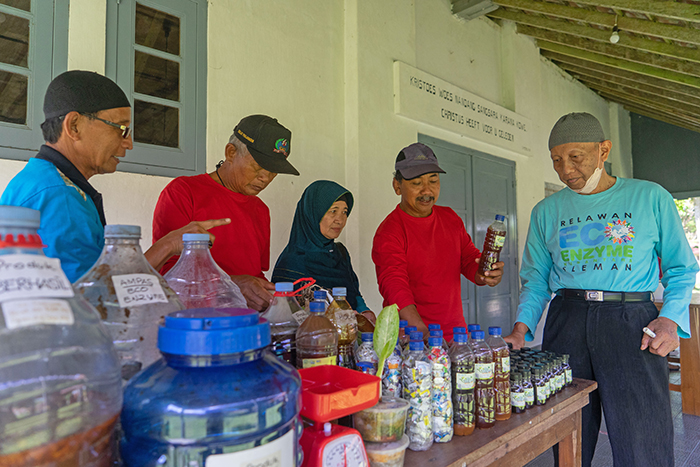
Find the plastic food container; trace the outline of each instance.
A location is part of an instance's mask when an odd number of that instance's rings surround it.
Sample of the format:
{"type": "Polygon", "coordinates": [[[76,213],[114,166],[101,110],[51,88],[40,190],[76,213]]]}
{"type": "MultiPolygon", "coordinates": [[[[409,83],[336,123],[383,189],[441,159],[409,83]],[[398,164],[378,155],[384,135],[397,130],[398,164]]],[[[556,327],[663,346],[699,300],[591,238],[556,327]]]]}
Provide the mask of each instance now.
{"type": "Polygon", "coordinates": [[[401,440],[404,435],[407,412],[409,404],[406,400],[387,397],[374,406],[354,414],[354,426],[360,433],[364,440],[377,443],[389,443],[401,440]]]}
{"type": "Polygon", "coordinates": [[[404,463],[405,452],[409,444],[409,437],[404,434],[400,441],[387,443],[365,443],[365,446],[369,461],[371,467],[402,467],[404,463]]]}

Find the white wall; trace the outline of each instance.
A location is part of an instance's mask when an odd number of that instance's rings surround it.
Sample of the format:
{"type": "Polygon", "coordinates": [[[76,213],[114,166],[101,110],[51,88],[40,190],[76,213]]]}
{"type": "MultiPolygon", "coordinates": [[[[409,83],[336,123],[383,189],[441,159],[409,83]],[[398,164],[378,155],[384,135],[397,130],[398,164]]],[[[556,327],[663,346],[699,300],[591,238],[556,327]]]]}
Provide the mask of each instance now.
{"type": "MultiPolygon", "coordinates": [[[[388,3],[369,0],[267,0],[219,0],[208,4],[207,171],[213,170],[234,127],[240,118],[251,113],[269,113],[293,131],[291,160],[302,176],[279,175],[261,195],[272,211],[271,257],[275,260],[287,242],[295,205],[305,187],[315,179],[331,179],[343,184],[355,194],[356,204],[341,240],[348,245],[365,297],[372,308],[379,309],[381,304],[370,254],[373,235],[379,223],[399,202],[391,187],[393,161],[400,148],[416,141],[418,132],[516,162],[519,248],[524,244],[531,208],[544,196],[544,181],[561,184],[551,166],[547,149],[548,132],[560,116],[571,111],[588,111],[599,118],[617,150],[611,158],[616,175],[631,176],[629,116],[625,110],[607,102],[541,57],[532,40],[516,34],[513,23],[497,24],[484,17],[467,23],[451,15],[449,0],[394,0],[388,3]],[[537,136],[534,156],[525,156],[394,114],[392,62],[400,60],[532,119],[537,136]]],[[[144,246],[150,245],[150,230],[153,207],[167,178],[120,173],[90,179],[103,194],[109,223],[137,223],[144,229],[144,246]]],[[[104,71],[104,1],[71,0],[69,67],[104,71]]],[[[0,189],[23,166],[17,162],[0,160],[0,189]]]]}

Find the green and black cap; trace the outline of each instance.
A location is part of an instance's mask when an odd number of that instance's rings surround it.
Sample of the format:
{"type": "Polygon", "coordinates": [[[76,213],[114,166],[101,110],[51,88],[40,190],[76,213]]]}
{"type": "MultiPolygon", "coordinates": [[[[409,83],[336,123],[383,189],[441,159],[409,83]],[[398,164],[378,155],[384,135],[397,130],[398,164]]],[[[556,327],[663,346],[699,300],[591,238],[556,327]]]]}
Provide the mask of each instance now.
{"type": "Polygon", "coordinates": [[[298,171],[289,163],[287,159],[291,151],[291,131],[282,125],[275,119],[265,115],[251,115],[242,119],[234,129],[234,135],[246,145],[251,155],[262,168],[270,172],[299,175],[298,171]]]}

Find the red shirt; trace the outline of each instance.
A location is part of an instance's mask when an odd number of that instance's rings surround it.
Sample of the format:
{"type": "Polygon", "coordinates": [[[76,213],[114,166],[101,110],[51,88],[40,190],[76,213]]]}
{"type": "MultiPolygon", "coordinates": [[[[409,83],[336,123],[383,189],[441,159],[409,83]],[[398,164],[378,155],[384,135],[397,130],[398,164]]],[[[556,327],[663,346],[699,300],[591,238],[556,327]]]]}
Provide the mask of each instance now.
{"type": "Polygon", "coordinates": [[[383,307],[396,303],[400,309],[415,303],[418,312],[426,325],[436,323],[441,325],[445,340],[451,340],[454,326],[466,326],[461,299],[461,274],[473,282],[479,265],[474,260],[480,257],[480,252],[474,245],[460,217],[449,207],[434,206],[432,214],[424,218],[410,216],[398,206],[385,219],[378,228],[373,241],[372,258],[375,264],[379,290],[384,299],[383,307]]]}
{"type": "MultiPolygon", "coordinates": [[[[263,271],[269,270],[270,240],[270,219],[269,208],[256,196],[249,196],[234,192],[218,184],[207,174],[193,176],[185,176],[176,178],[167,185],[161,193],[154,212],[153,227],[153,241],[156,241],[172,231],[183,227],[192,221],[203,221],[212,219],[231,218],[230,224],[213,228],[209,231],[217,237],[210,251],[217,264],[229,275],[249,275],[265,278],[263,271]]],[[[179,256],[171,257],[160,272],[164,274],[175,264],[179,256]]]]}

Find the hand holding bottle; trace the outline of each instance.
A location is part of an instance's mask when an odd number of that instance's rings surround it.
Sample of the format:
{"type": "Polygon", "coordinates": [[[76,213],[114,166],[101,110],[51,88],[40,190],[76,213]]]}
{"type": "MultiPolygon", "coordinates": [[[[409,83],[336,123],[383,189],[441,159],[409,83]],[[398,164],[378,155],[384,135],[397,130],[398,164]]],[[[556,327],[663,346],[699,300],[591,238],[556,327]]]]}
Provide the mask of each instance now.
{"type": "MultiPolygon", "coordinates": [[[[493,269],[484,272],[485,275],[481,275],[477,273],[475,276],[475,283],[478,285],[487,285],[493,287],[497,285],[501,282],[503,276],[505,263],[500,261],[493,264],[493,269]]],[[[480,261],[478,257],[475,261],[478,265],[480,261]]]]}

